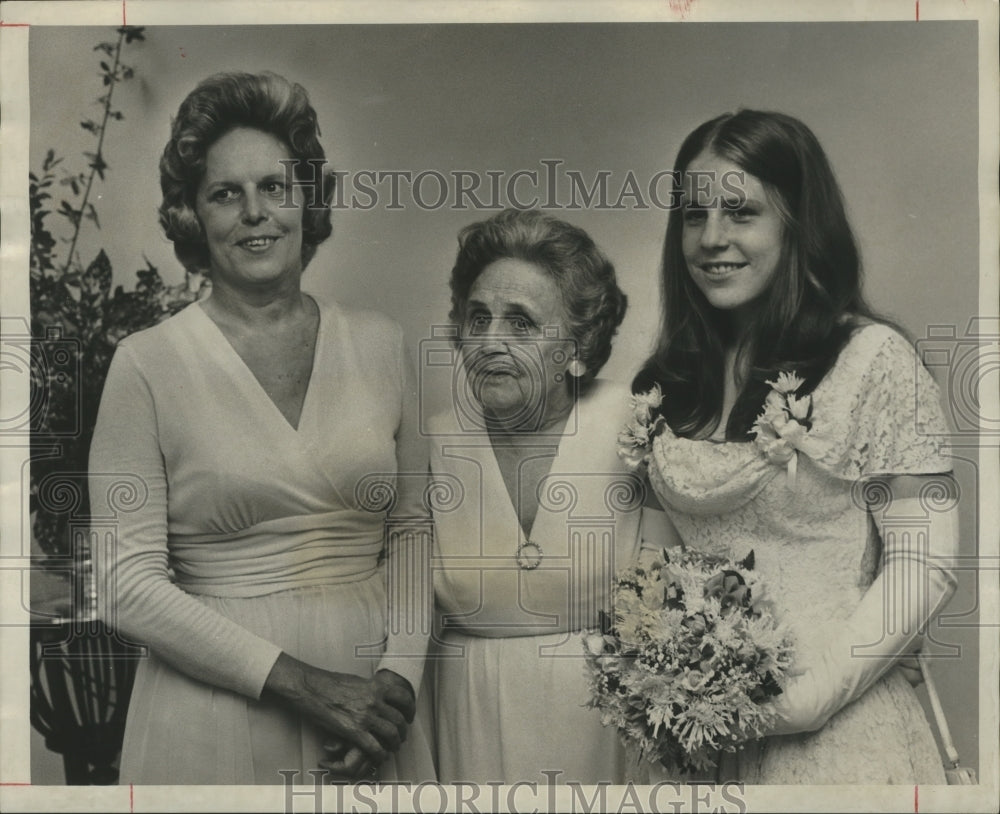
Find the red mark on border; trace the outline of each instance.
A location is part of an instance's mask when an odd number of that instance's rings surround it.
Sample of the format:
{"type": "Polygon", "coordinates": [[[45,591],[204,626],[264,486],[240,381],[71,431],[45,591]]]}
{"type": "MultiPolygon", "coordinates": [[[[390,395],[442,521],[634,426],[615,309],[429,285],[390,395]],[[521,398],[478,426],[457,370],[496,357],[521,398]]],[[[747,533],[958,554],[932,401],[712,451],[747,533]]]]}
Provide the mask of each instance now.
{"type": "Polygon", "coordinates": [[[919,0],[915,0],[916,19],[919,23],[920,15],[920,5],[919,0]]]}
{"type": "Polygon", "coordinates": [[[122,22],[123,26],[127,25],[126,16],[126,0],[122,0],[122,22]]]}
{"type": "Polygon", "coordinates": [[[916,784],[914,787],[914,810],[915,814],[919,813],[919,801],[918,788],[919,788],[916,784]]]}
{"type": "Polygon", "coordinates": [[[0,787],[26,787],[31,786],[31,783],[5,782],[0,782],[0,787]]]}
{"type": "MultiPolygon", "coordinates": [[[[29,27],[30,23],[12,23],[4,22],[0,19],[0,27],[29,27]]],[[[23,784],[8,784],[0,783],[0,785],[25,785],[23,784]]]]}
{"type": "Polygon", "coordinates": [[[668,4],[672,12],[682,19],[686,19],[695,0],[668,0],[668,4]]]}

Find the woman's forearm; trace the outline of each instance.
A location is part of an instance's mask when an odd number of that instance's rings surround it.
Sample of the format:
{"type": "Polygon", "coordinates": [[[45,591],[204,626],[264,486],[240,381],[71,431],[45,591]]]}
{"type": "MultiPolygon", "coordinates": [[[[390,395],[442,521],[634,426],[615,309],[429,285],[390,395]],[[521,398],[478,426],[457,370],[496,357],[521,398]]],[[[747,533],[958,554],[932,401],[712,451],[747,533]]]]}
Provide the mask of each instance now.
{"type": "MultiPolygon", "coordinates": [[[[954,593],[956,583],[952,569],[957,537],[957,519],[953,508],[933,514],[926,529],[926,540],[915,534],[898,539],[881,524],[886,547],[884,567],[849,618],[843,622],[813,664],[808,665],[805,673],[791,680],[775,704],[779,719],[772,734],[787,734],[818,729],[838,711],[859,697],[903,656],[917,648],[928,624],[935,618],[954,593]]],[[[897,501],[896,509],[902,517],[908,513],[906,502],[897,501]]]]}
{"type": "Polygon", "coordinates": [[[92,547],[100,617],[127,638],[150,647],[159,657],[190,677],[257,699],[280,649],[214,610],[170,581],[168,566],[167,537],[167,476],[157,434],[157,414],[150,388],[127,346],[117,351],[109,371],[91,446],[90,463],[91,514],[96,518],[114,518],[114,535],[104,530],[92,547]],[[115,507],[115,488],[124,480],[134,485],[137,499],[128,507],[115,507]]]}

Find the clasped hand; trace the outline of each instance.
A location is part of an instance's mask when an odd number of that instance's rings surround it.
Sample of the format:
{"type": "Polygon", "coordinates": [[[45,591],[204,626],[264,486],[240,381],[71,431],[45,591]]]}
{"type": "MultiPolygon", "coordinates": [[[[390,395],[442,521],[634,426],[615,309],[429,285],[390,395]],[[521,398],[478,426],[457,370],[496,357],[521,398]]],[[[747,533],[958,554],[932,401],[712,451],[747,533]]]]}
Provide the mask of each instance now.
{"type": "MultiPolygon", "coordinates": [[[[356,741],[334,735],[327,738],[324,744],[328,759],[320,761],[320,767],[329,771],[330,782],[347,782],[374,778],[378,767],[388,754],[377,755],[367,751],[356,741]]],[[[411,684],[397,674],[388,670],[379,670],[372,680],[383,702],[402,715],[406,722],[398,726],[399,740],[392,752],[406,739],[406,724],[411,723],[415,712],[415,699],[411,684]]]]}
{"type": "Polygon", "coordinates": [[[407,725],[412,722],[415,711],[415,697],[409,682],[391,671],[381,669],[371,680],[352,674],[333,672],[314,667],[283,653],[278,657],[265,685],[266,689],[296,709],[303,719],[313,722],[330,736],[328,752],[333,760],[320,762],[339,779],[351,780],[363,777],[385,760],[391,752],[395,752],[406,738],[407,725]]]}

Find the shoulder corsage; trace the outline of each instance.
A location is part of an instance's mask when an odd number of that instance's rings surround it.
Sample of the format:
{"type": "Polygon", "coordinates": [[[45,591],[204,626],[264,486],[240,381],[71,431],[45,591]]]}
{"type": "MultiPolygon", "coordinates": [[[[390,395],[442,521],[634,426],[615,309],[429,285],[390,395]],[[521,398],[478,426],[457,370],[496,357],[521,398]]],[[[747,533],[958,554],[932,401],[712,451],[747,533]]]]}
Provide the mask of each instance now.
{"type": "Polygon", "coordinates": [[[776,382],[770,380],[766,382],[772,388],[765,400],[764,411],[756,420],[750,432],[754,435],[756,445],[771,463],[786,466],[788,485],[794,489],[797,467],[797,452],[802,446],[812,425],[812,397],[808,395],[797,397],[794,393],[805,381],[794,373],[780,372],[776,382]]]}
{"type": "Polygon", "coordinates": [[[629,401],[632,412],[632,416],[618,435],[618,454],[630,470],[635,472],[645,465],[652,448],[652,442],[666,424],[664,417],[658,413],[654,415],[662,403],[663,397],[660,387],[657,383],[646,393],[629,395],[629,401]]]}

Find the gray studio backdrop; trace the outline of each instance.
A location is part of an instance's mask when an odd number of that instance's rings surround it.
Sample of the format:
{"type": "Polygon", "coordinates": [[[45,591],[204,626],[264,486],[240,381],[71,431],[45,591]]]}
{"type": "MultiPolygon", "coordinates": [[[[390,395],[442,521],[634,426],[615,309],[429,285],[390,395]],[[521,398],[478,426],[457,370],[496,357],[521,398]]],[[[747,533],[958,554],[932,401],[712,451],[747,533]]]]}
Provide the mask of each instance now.
{"type": "MultiPolygon", "coordinates": [[[[304,277],[307,290],[381,310],[402,323],[417,363],[420,346],[448,314],[447,280],[460,227],[491,214],[459,196],[456,172],[480,178],[479,201],[533,200],[589,231],[614,261],[631,306],[603,376],[627,382],[649,349],[658,319],[657,265],[667,215],[649,195],[649,181],[670,166],[681,140],[696,124],[740,106],[781,110],[801,118],[816,131],[837,172],[863,253],[869,299],[919,340],[936,326],[952,326],[960,340],[978,309],[978,60],[975,22],[790,24],[564,24],[199,27],[148,28],[145,42],[129,46],[126,59],[137,76],[114,91],[126,121],[110,126],[104,148],[109,170],[95,200],[103,229],[88,231],[80,245],[86,259],[102,246],[110,256],[118,283],[131,286],[146,257],[170,283],[182,278],[179,267],[157,226],[158,158],[169,133],[170,118],[186,93],[204,76],[223,70],[272,70],[304,85],[316,107],[331,168],[345,173],[345,205],[334,213],[334,237],[321,247],[304,277]],[[573,173],[589,188],[604,172],[606,196],[569,210],[573,173]],[[425,173],[416,194],[402,176],[395,200],[387,176],[378,184],[363,172],[425,173]]],[[[81,150],[93,150],[93,139],[78,123],[98,112],[93,101],[101,92],[94,44],[115,38],[112,28],[32,27],[30,35],[31,163],[36,170],[50,147],[82,169],[81,150]]],[[[970,569],[934,638],[961,646],[961,656],[934,665],[959,747],[972,766],[978,762],[978,590],[970,569]]],[[[956,450],[956,471],[964,494],[962,554],[976,554],[977,453],[974,446],[956,450]]],[[[42,749],[35,755],[33,783],[60,782],[57,764],[53,775],[42,749]]],[[[949,399],[947,368],[933,369],[949,399]]]]}

